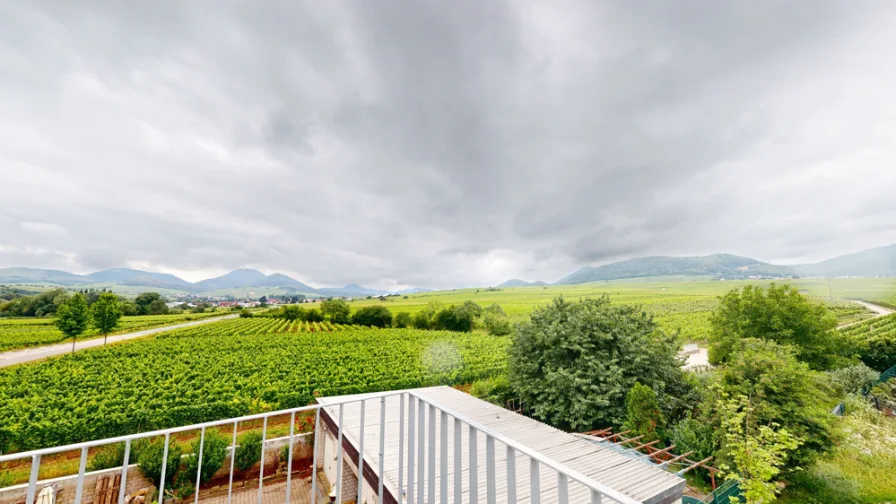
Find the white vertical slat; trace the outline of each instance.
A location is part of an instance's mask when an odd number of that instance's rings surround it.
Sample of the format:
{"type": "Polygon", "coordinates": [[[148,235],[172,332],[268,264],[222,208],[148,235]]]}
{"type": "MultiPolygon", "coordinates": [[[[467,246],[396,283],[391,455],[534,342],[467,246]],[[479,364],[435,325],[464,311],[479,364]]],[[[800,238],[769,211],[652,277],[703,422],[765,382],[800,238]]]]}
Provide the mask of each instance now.
{"type": "Polygon", "coordinates": [[[416,454],[415,450],[416,424],[416,398],[409,394],[408,399],[408,460],[407,495],[407,504],[415,504],[415,466],[416,454]]]}
{"type": "Polygon", "coordinates": [[[448,504],[448,414],[441,410],[440,415],[440,463],[440,500],[441,504],[448,504]]]}
{"type": "Polygon", "coordinates": [[[33,455],[32,458],[30,475],[28,487],[26,494],[26,500],[25,504],[34,504],[34,501],[37,481],[39,472],[40,460],[41,459],[40,455],[33,455]]]}
{"type": "MultiPolygon", "coordinates": [[[[164,494],[167,470],[167,460],[169,453],[170,437],[170,433],[166,433],[164,440],[163,455],[162,466],[159,490],[159,502],[164,502],[164,494]]],[[[74,504],[78,504],[77,502],[74,504]]]]}
{"type": "Polygon", "coordinates": [[[517,485],[516,480],[516,451],[513,447],[508,445],[506,448],[507,460],[507,477],[506,481],[507,485],[507,504],[516,504],[517,500],[517,496],[516,489],[517,485]]]}
{"type": "Polygon", "coordinates": [[[364,480],[363,476],[364,460],[364,439],[366,407],[366,400],[361,399],[360,408],[360,437],[359,444],[358,479],[357,498],[356,502],[360,503],[363,502],[363,494],[364,480]]]}
{"type": "Polygon", "coordinates": [[[201,466],[203,454],[205,433],[205,426],[201,430],[199,449],[197,464],[197,468],[195,488],[195,492],[194,504],[198,503],[199,492],[201,471],[202,466],[201,466]]]}
{"type": "Polygon", "coordinates": [[[384,467],[385,445],[385,430],[386,412],[385,397],[380,397],[380,420],[379,443],[379,458],[378,462],[379,466],[378,489],[378,504],[383,504],[384,500],[384,485],[385,471],[384,467]]]}
{"type": "MultiPolygon", "coordinates": [[[[86,469],[87,457],[88,451],[87,447],[81,448],[81,453],[79,467],[74,504],[81,504],[83,490],[83,486],[86,469]]],[[[164,461],[163,463],[162,473],[164,476],[164,461]]],[[[164,488],[162,485],[162,491],[164,488]]]]}
{"type": "Polygon", "coordinates": [[[454,421],[454,504],[462,504],[462,464],[463,460],[462,453],[462,424],[460,419],[455,418],[454,421]]]}
{"type": "Polygon", "coordinates": [[[339,407],[338,422],[337,461],[336,502],[342,502],[342,480],[343,458],[343,429],[344,405],[340,403],[339,407]]]}
{"type": "Polygon", "coordinates": [[[496,504],[496,487],[495,464],[495,439],[486,433],[486,457],[487,477],[486,481],[487,485],[487,504],[496,504]]]}
{"type": "Polygon", "coordinates": [[[417,482],[418,490],[417,498],[418,504],[424,504],[424,493],[425,481],[424,477],[425,429],[425,418],[426,406],[423,400],[418,399],[418,453],[418,469],[417,482]]]}
{"type": "Polygon", "coordinates": [[[569,504],[569,500],[568,479],[566,475],[562,472],[558,472],[558,504],[569,504]]]}
{"type": "Polygon", "coordinates": [[[477,457],[478,453],[477,442],[478,432],[474,427],[470,426],[468,431],[469,441],[469,504],[478,504],[478,464],[477,457]]]}
{"type": "MultiPolygon", "coordinates": [[[[287,468],[286,494],[285,499],[285,504],[290,504],[291,496],[291,478],[292,472],[293,452],[295,421],[295,412],[292,412],[290,416],[290,423],[289,440],[287,468]]],[[[312,470],[312,478],[314,474],[312,470]]]]}
{"type": "Polygon", "coordinates": [[[320,411],[321,407],[317,407],[314,428],[315,430],[313,448],[313,459],[311,491],[311,504],[316,504],[317,494],[317,481],[318,477],[317,473],[318,461],[318,445],[320,438],[321,425],[320,424],[320,411]]]}
{"type": "Polygon", "coordinates": [[[530,500],[531,504],[540,504],[540,499],[541,495],[540,488],[539,461],[533,458],[530,458],[530,500]]]}
{"type": "Polygon", "coordinates": [[[234,471],[235,459],[237,444],[237,440],[238,422],[234,422],[232,431],[231,452],[231,457],[228,481],[228,491],[227,504],[231,504],[232,500],[232,495],[234,471]]]}
{"type": "Polygon", "coordinates": [[[400,402],[399,423],[399,453],[398,492],[397,500],[399,504],[402,504],[404,500],[404,453],[405,419],[405,394],[399,394],[400,402]]]}
{"type": "Polygon", "coordinates": [[[429,404],[429,436],[428,479],[427,483],[428,487],[428,504],[435,504],[436,492],[435,480],[436,452],[437,447],[436,438],[436,423],[437,419],[435,406],[429,404]]]}
{"type": "Polygon", "coordinates": [[[261,450],[260,461],[259,483],[258,488],[258,495],[257,500],[258,504],[262,504],[263,500],[263,483],[265,459],[266,432],[268,420],[268,416],[265,416],[263,420],[263,426],[261,450]]]}
{"type": "MultiPolygon", "coordinates": [[[[125,450],[119,491],[118,504],[123,504],[126,492],[127,475],[130,458],[131,441],[129,438],[125,443],[125,450]]],[[[198,485],[197,487],[197,495],[198,493],[198,485]]]]}
{"type": "Polygon", "coordinates": [[[602,504],[602,497],[601,493],[596,490],[592,490],[591,493],[591,504],[602,504]]]}

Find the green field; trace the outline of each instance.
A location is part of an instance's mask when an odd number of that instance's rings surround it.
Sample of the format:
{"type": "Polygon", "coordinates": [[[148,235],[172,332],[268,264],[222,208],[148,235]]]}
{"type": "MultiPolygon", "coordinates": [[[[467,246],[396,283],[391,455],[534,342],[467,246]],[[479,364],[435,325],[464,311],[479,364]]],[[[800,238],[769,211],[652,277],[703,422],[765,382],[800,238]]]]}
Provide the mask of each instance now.
{"type": "MultiPolygon", "coordinates": [[[[704,341],[709,329],[709,316],[718,303],[718,298],[733,289],[750,284],[768,285],[770,281],[720,281],[691,277],[668,277],[563,286],[465,289],[431,292],[383,299],[358,299],[351,303],[353,310],[365,306],[381,304],[388,307],[393,313],[404,311],[414,313],[433,303],[447,306],[471,300],[483,306],[498,303],[514,322],[524,321],[535,307],[548,304],[554,297],[561,295],[572,300],[609,294],[613,303],[642,305],[647,312],[653,314],[660,326],[669,331],[679,331],[686,341],[704,341]]],[[[812,296],[831,305],[842,322],[851,322],[869,315],[863,308],[839,301],[846,299],[862,299],[883,304],[896,300],[896,278],[869,279],[831,279],[830,284],[824,279],[792,280],[788,281],[812,296]]]]}
{"type": "MultiPolygon", "coordinates": [[[[65,335],[55,325],[55,318],[14,318],[8,319],[0,318],[0,351],[6,351],[10,350],[58,343],[66,340],[65,335]]],[[[112,334],[137,331],[211,317],[227,315],[226,311],[213,313],[127,316],[121,318],[119,330],[112,334]]],[[[79,340],[100,337],[94,328],[90,328],[86,333],[79,337],[79,340]]]]}
{"type": "Polygon", "coordinates": [[[463,384],[503,372],[510,338],[474,333],[459,333],[397,329],[344,328],[333,332],[307,332],[291,325],[297,332],[284,332],[284,320],[270,318],[235,319],[178,331],[151,338],[84,351],[38,363],[0,369],[0,451],[20,450],[64,444],[308,404],[317,395],[334,395],[400,389],[439,384],[463,384]]]}

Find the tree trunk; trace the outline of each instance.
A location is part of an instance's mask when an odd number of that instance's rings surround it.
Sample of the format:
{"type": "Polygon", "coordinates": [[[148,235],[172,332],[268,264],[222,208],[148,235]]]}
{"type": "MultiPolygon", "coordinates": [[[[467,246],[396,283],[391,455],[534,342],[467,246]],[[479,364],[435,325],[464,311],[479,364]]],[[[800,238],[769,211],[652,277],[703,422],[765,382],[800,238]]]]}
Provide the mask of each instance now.
{"type": "Polygon", "coordinates": [[[104,346],[105,346],[107,342],[107,338],[108,334],[106,333],[104,333],[104,346]]]}
{"type": "Polygon", "coordinates": [[[73,336],[73,340],[72,353],[76,352],[75,351],[75,347],[76,337],[73,336]]]}

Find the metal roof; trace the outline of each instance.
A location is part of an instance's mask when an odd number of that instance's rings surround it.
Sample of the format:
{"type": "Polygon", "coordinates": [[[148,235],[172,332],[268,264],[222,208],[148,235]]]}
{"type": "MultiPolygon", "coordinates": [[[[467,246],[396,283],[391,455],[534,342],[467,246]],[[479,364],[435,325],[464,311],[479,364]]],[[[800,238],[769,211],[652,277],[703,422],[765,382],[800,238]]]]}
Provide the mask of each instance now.
{"type": "MultiPolygon", "coordinates": [[[[545,456],[639,501],[651,504],[676,502],[682,495],[685,485],[684,479],[654,466],[624,455],[614,450],[551,427],[536,420],[523,416],[446,386],[412,389],[418,396],[431,403],[457,412],[545,456]]],[[[385,401],[385,486],[394,497],[398,491],[398,467],[400,400],[398,396],[388,396],[385,401]]],[[[380,399],[365,402],[364,464],[378,472],[380,399]]],[[[360,432],[360,402],[343,406],[343,435],[357,450],[360,432]]],[[[528,457],[518,453],[516,459],[517,503],[529,502],[529,470],[528,457]]],[[[557,502],[557,475],[551,468],[543,467],[540,471],[542,502],[557,502]]],[[[486,480],[485,435],[480,433],[477,445],[479,475],[478,482],[480,499],[484,499],[486,480]]],[[[449,485],[449,502],[453,497],[454,422],[449,420],[447,442],[449,485]]],[[[334,422],[338,419],[338,408],[327,404],[340,400],[365,398],[366,394],[318,398],[318,402],[325,406],[324,411],[334,422]]],[[[495,460],[497,481],[504,482],[507,475],[506,448],[496,443],[495,460]]],[[[590,502],[588,489],[570,480],[569,487],[570,502],[590,502]]],[[[468,429],[462,428],[462,452],[464,472],[468,472],[468,429]]],[[[506,485],[498,484],[498,502],[506,502],[506,485]]],[[[425,482],[427,495],[429,483],[435,484],[438,496],[440,473],[437,469],[434,482],[425,482]]],[[[436,422],[436,443],[440,442],[441,422],[436,422]]],[[[468,493],[469,477],[462,477],[464,494],[468,493]]],[[[405,454],[404,474],[406,490],[408,460],[405,454]]],[[[405,437],[409,431],[405,421],[405,437]]],[[[439,447],[437,463],[443,447],[439,447]]],[[[406,439],[404,449],[409,449],[406,439]]],[[[428,461],[428,451],[423,460],[428,461]]]]}

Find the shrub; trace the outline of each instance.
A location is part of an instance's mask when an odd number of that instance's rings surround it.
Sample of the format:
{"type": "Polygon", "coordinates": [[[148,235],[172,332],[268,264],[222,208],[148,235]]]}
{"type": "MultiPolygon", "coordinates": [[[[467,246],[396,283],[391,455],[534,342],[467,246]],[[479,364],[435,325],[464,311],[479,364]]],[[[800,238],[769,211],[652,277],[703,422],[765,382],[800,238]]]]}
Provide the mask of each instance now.
{"type": "Polygon", "coordinates": [[[476,397],[500,406],[504,408],[508,400],[515,399],[515,394],[506,375],[499,375],[501,376],[474,381],[470,389],[470,394],[476,397]]]}
{"type": "Polygon", "coordinates": [[[412,323],[411,315],[407,312],[400,312],[395,315],[393,325],[397,328],[405,328],[410,327],[412,323]]]}
{"type": "Polygon", "coordinates": [[[359,309],[353,316],[352,323],[359,325],[384,328],[392,326],[392,314],[385,306],[370,306],[359,309]]]}
{"type": "Polygon", "coordinates": [[[125,443],[116,443],[104,446],[96,451],[88,465],[89,471],[95,471],[117,467],[121,467],[124,460],[125,443]]]}
{"type": "Polygon", "coordinates": [[[324,315],[317,309],[311,309],[306,312],[305,316],[305,320],[309,322],[324,322],[324,315]]]}
{"type": "Polygon", "coordinates": [[[348,304],[341,299],[335,298],[322,301],[320,309],[322,314],[330,317],[331,322],[335,323],[344,324],[348,323],[350,319],[350,308],[348,304]]]}
{"type": "Polygon", "coordinates": [[[239,317],[242,318],[250,318],[253,316],[251,312],[247,309],[246,308],[242,308],[239,312],[239,317]]]}
{"type": "Polygon", "coordinates": [[[413,327],[417,329],[430,329],[430,318],[426,311],[419,311],[414,315],[412,323],[413,327]]]}
{"type": "Polygon", "coordinates": [[[200,484],[209,481],[212,477],[222,466],[228,452],[228,439],[212,428],[206,431],[204,441],[202,444],[202,458],[201,469],[198,464],[199,463],[200,439],[197,437],[192,444],[192,453],[187,457],[185,466],[186,474],[193,478],[198,469],[200,476],[200,484]]]}
{"type": "Polygon", "coordinates": [[[858,364],[831,371],[829,374],[833,382],[842,388],[844,393],[851,394],[857,394],[870,387],[877,381],[880,374],[863,363],[858,364]]]}
{"type": "Polygon", "coordinates": [[[890,367],[896,364],[896,331],[886,332],[881,331],[873,334],[869,337],[865,337],[858,345],[858,353],[863,363],[880,372],[884,372],[890,367]]]}
{"type": "Polygon", "coordinates": [[[656,393],[648,386],[637,382],[629,391],[626,397],[627,418],[624,426],[635,434],[644,436],[641,442],[647,442],[656,440],[660,438],[665,426],[665,419],[658,402],[656,393]]]}
{"type": "MultiPolygon", "coordinates": [[[[158,488],[160,484],[164,452],[164,441],[160,439],[150,441],[142,440],[135,445],[136,453],[136,461],[143,475],[152,482],[158,488]]],[[[180,447],[174,442],[170,442],[169,447],[166,465],[165,482],[167,487],[173,482],[180,466],[182,451],[180,447]]]]}
{"type": "Polygon", "coordinates": [[[502,308],[498,304],[494,304],[485,309],[484,324],[488,333],[492,335],[500,336],[511,334],[513,329],[511,323],[507,320],[506,315],[502,308]]]}
{"type": "Polygon", "coordinates": [[[246,471],[259,462],[261,456],[262,440],[262,434],[257,431],[251,431],[242,435],[238,440],[238,445],[235,450],[234,459],[234,463],[235,467],[242,471],[246,471]]]}

